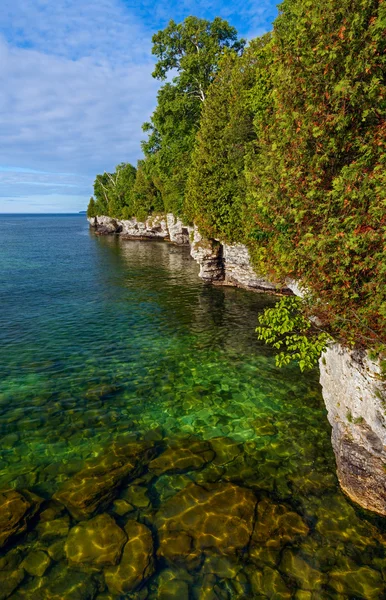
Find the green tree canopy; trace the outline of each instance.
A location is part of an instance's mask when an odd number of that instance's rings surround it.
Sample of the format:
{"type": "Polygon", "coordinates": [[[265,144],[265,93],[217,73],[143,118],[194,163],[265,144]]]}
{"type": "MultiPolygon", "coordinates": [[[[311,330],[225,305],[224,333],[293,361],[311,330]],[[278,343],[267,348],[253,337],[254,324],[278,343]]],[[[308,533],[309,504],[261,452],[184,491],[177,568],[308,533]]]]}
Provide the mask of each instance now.
{"type": "Polygon", "coordinates": [[[177,74],[172,81],[165,83],[158,93],[158,103],[150,123],[145,123],[144,128],[149,134],[148,140],[142,144],[146,156],[152,155],[157,165],[158,176],[161,183],[166,210],[179,214],[183,213],[185,187],[191,155],[200,121],[202,105],[206,97],[207,90],[218,71],[221,58],[226,52],[240,53],[245,45],[243,40],[237,40],[236,30],[219,17],[212,22],[189,16],[183,23],[177,24],[173,21],[164,29],[153,36],[153,53],[158,57],[153,76],[164,81],[170,71],[177,74]]]}

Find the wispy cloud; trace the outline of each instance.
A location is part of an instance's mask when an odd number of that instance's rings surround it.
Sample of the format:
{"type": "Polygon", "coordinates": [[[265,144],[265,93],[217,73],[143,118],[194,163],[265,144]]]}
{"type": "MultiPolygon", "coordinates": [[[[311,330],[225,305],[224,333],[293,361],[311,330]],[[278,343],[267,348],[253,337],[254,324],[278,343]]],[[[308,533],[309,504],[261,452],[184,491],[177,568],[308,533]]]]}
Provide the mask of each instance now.
{"type": "Polygon", "coordinates": [[[217,15],[228,18],[244,35],[251,31],[269,29],[275,10],[273,1],[262,0],[258,6],[248,1],[240,7],[231,2],[183,0],[171,7],[160,1],[143,0],[139,3],[122,0],[3,0],[0,21],[0,161],[7,169],[0,167],[0,210],[10,210],[5,198],[12,199],[13,211],[19,195],[22,208],[31,198],[31,206],[37,202],[57,207],[58,201],[64,201],[64,209],[78,201],[77,209],[84,208],[92,189],[95,173],[113,169],[116,164],[123,161],[135,162],[140,156],[141,125],[149,116],[154,108],[158,84],[151,76],[154,60],[151,54],[151,35],[172,18],[178,21],[191,14],[210,19],[217,15]]]}

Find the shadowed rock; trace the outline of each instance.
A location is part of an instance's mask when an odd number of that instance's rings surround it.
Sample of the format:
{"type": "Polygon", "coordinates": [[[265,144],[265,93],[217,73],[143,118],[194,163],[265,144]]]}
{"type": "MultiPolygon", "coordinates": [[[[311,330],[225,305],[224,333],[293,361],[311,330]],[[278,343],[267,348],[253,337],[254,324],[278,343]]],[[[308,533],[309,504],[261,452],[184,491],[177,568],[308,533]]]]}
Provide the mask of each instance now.
{"type": "Polygon", "coordinates": [[[19,492],[15,490],[8,490],[0,493],[0,548],[4,547],[8,541],[27,530],[29,522],[37,513],[43,500],[31,492],[25,491],[19,492]]]}
{"type": "Polygon", "coordinates": [[[109,567],[105,569],[105,580],[110,592],[114,594],[126,594],[140,588],[144,583],[154,572],[153,547],[153,541],[151,532],[146,526],[133,520],[129,520],[126,525],[125,529],[128,539],[123,551],[122,558],[119,565],[115,567],[109,567]]]}
{"type": "Polygon", "coordinates": [[[201,440],[195,440],[180,446],[174,445],[170,447],[164,452],[150,463],[149,468],[156,475],[181,473],[189,471],[201,469],[216,456],[209,443],[201,440]]]}
{"type": "Polygon", "coordinates": [[[253,558],[253,546],[268,546],[271,548],[279,548],[300,536],[306,536],[309,531],[308,527],[299,515],[282,504],[275,504],[266,497],[258,504],[257,519],[251,541],[251,558],[253,558]]]}
{"type": "Polygon", "coordinates": [[[106,514],[101,514],[88,521],[81,522],[70,530],[65,546],[66,555],[70,565],[92,565],[96,566],[115,565],[119,562],[123,547],[127,539],[126,535],[110,516],[106,514]]]}
{"type": "Polygon", "coordinates": [[[107,508],[116,497],[122,484],[125,480],[135,478],[144,468],[155,454],[155,449],[151,443],[132,443],[127,445],[113,447],[111,452],[88,463],[86,467],[66,482],[54,496],[56,500],[62,503],[77,520],[85,519],[107,508]]]}
{"type": "Polygon", "coordinates": [[[253,493],[249,490],[230,483],[216,483],[203,486],[191,484],[167,501],[156,515],[155,523],[158,528],[160,543],[159,554],[170,559],[177,557],[176,546],[181,545],[181,553],[186,553],[188,557],[209,548],[224,554],[232,554],[247,547],[252,533],[256,499],[253,493]],[[187,537],[192,539],[190,547],[187,537]]]}

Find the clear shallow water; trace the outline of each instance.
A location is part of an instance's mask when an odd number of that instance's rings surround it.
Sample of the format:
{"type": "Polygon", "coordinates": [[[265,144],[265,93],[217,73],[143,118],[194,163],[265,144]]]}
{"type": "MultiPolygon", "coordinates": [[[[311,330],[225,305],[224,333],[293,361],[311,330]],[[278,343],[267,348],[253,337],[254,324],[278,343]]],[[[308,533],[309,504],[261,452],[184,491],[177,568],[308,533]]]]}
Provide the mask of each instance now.
{"type": "Polygon", "coordinates": [[[2,551],[6,559],[0,563],[0,575],[17,583],[8,598],[197,598],[208,600],[219,598],[384,598],[386,572],[384,522],[352,506],[337,487],[328,425],[316,372],[302,376],[295,367],[276,369],[271,351],[258,343],[254,332],[258,312],[274,299],[238,289],[210,287],[202,283],[187,250],[159,242],[130,242],[111,237],[95,237],[83,216],[0,216],[0,489],[30,490],[45,500],[41,510],[28,524],[29,533],[10,539],[2,551]],[[147,526],[154,549],[135,551],[130,560],[142,572],[141,556],[153,556],[146,581],[122,589],[122,573],[110,575],[108,569],[120,559],[120,554],[103,565],[93,558],[85,559],[76,537],[68,533],[82,517],[94,533],[100,527],[92,519],[95,514],[109,514],[122,529],[134,521],[147,526]],[[149,444],[152,455],[141,459],[137,475],[111,481],[112,496],[85,518],[50,498],[97,461],[109,460],[134,441],[149,444]],[[28,566],[30,558],[48,565],[43,573],[28,566]],[[53,522],[51,535],[43,535],[42,522],[53,522]],[[196,498],[199,489],[206,498],[196,498]]]}

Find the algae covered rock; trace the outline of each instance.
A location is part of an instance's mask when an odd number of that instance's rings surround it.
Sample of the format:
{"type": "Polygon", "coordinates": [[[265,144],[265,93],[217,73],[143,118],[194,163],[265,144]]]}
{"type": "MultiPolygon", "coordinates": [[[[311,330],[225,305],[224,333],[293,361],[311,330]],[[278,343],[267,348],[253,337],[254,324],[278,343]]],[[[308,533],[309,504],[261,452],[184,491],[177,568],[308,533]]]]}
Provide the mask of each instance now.
{"type": "Polygon", "coordinates": [[[16,590],[23,580],[25,576],[25,571],[21,568],[11,571],[4,571],[0,572],[0,600],[4,600],[10,597],[12,593],[16,590]]]}
{"type": "Polygon", "coordinates": [[[28,491],[7,490],[0,493],[0,548],[4,547],[8,541],[17,535],[23,533],[27,530],[29,522],[37,513],[43,500],[34,494],[28,491]]]}
{"type": "Polygon", "coordinates": [[[85,468],[68,480],[54,496],[56,500],[63,504],[75,518],[79,520],[86,519],[107,508],[116,497],[122,484],[126,479],[136,477],[148,463],[154,455],[155,449],[151,443],[138,443],[135,442],[121,446],[115,446],[108,454],[88,462],[85,468]]]}
{"type": "Polygon", "coordinates": [[[48,575],[40,578],[35,578],[18,590],[18,598],[29,600],[93,600],[103,588],[103,584],[101,580],[98,576],[85,573],[74,570],[68,567],[65,564],[61,563],[51,568],[48,575]]]}
{"type": "Polygon", "coordinates": [[[276,600],[289,600],[292,598],[292,594],[285,583],[279,572],[269,567],[265,567],[262,571],[253,571],[250,576],[250,579],[252,590],[256,596],[262,595],[268,598],[273,598],[276,600]]]}
{"type": "Polygon", "coordinates": [[[181,533],[185,534],[184,543],[188,549],[187,535],[192,541],[190,553],[200,552],[210,548],[215,551],[226,554],[232,554],[247,547],[252,533],[256,498],[250,490],[230,483],[217,483],[204,485],[197,485],[193,483],[179,492],[164,504],[156,515],[155,524],[158,529],[160,543],[159,554],[163,556],[168,556],[168,544],[176,535],[181,533]]]}
{"type": "Polygon", "coordinates": [[[123,547],[127,539],[125,532],[118,526],[112,517],[106,514],[101,514],[88,521],[81,522],[70,530],[68,537],[65,544],[65,552],[70,565],[91,565],[96,566],[115,565],[119,562],[122,552],[123,547]]]}
{"type": "Polygon", "coordinates": [[[125,526],[125,530],[128,540],[124,548],[121,560],[119,565],[115,567],[108,567],[104,569],[106,583],[110,592],[114,594],[125,594],[139,589],[154,572],[153,545],[153,541],[151,531],[144,525],[133,520],[129,520],[125,526]]]}
{"type": "Polygon", "coordinates": [[[26,572],[32,576],[42,577],[44,575],[51,563],[50,557],[43,551],[31,551],[27,556],[23,562],[22,561],[21,567],[25,569],[26,572]]]}
{"type": "MultiPolygon", "coordinates": [[[[271,548],[278,548],[295,539],[301,536],[306,536],[309,532],[309,528],[300,515],[293,511],[283,504],[276,504],[267,498],[265,498],[258,504],[257,513],[257,517],[251,541],[251,547],[258,546],[268,546],[271,548]]],[[[253,557],[253,549],[250,556],[253,557]]]]}
{"type": "Polygon", "coordinates": [[[170,447],[150,463],[149,468],[155,475],[183,473],[185,472],[197,470],[202,468],[214,458],[215,454],[209,443],[201,440],[186,441],[184,445],[174,445],[170,447]]]}

